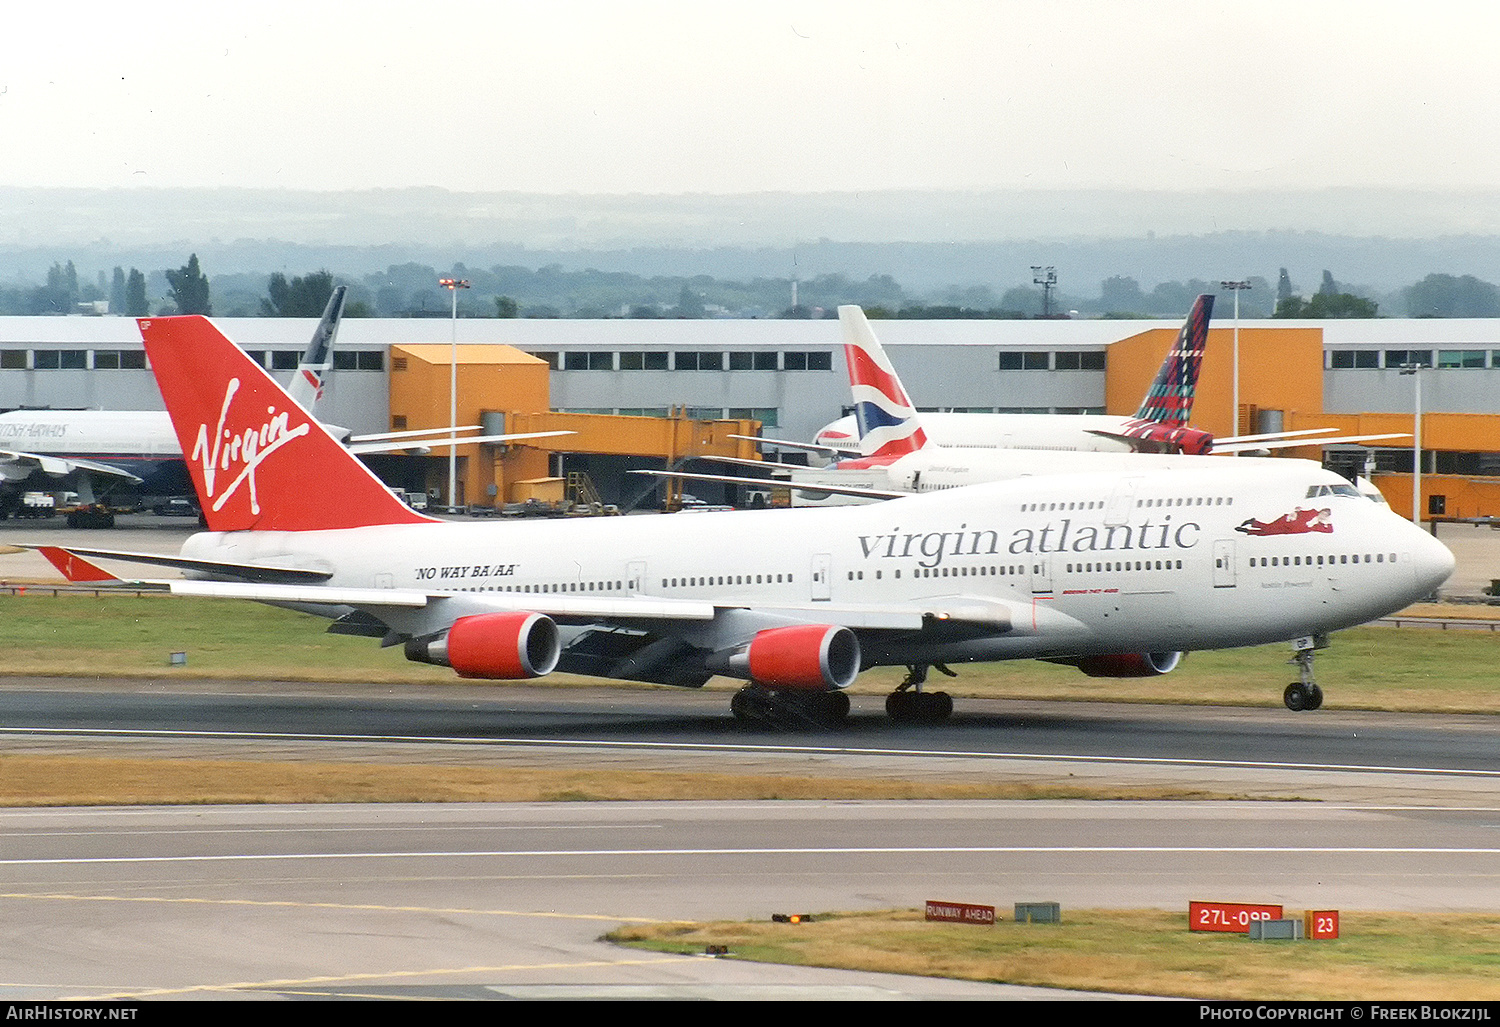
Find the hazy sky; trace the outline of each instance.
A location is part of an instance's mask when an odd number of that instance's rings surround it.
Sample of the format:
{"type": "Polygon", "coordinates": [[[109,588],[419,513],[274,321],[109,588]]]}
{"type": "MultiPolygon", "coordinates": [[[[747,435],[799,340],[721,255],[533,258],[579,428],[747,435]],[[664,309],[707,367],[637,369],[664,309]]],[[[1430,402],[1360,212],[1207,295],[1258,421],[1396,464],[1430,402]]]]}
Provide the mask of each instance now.
{"type": "Polygon", "coordinates": [[[621,192],[841,191],[898,188],[1110,187],[1164,189],[1269,189],[1338,186],[1493,187],[1500,183],[1500,4],[1477,2],[1101,0],[859,0],[658,0],[404,3],[259,0],[236,4],[90,1],[10,6],[0,23],[0,186],[233,186],[338,189],[432,185],[460,191],[621,192]]]}

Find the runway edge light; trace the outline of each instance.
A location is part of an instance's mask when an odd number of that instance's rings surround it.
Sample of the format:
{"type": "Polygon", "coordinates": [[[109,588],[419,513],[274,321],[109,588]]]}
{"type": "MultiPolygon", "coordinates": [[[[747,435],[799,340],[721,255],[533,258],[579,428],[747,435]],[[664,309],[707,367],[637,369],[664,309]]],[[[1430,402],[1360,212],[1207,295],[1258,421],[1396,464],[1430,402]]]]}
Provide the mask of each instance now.
{"type": "Polygon", "coordinates": [[[809,914],[788,914],[779,913],[771,915],[772,922],[796,924],[807,922],[813,922],[813,917],[809,914]]]}

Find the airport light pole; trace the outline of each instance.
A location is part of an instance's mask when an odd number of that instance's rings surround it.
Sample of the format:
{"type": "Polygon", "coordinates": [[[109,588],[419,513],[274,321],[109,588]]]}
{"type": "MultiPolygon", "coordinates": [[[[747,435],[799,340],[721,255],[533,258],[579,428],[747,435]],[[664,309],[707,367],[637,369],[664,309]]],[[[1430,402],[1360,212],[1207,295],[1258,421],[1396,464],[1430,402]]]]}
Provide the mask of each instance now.
{"type": "Polygon", "coordinates": [[[438,284],[450,291],[452,302],[450,364],[450,418],[449,471],[447,505],[450,512],[455,508],[456,486],[456,454],[457,420],[456,395],[457,383],[456,298],[458,289],[467,289],[471,284],[466,280],[454,278],[442,278],[438,284]]]}
{"type": "Polygon", "coordinates": [[[1422,446],[1421,442],[1422,426],[1421,370],[1425,365],[1419,361],[1410,361],[1401,365],[1400,375],[1411,375],[1414,379],[1414,419],[1412,515],[1414,525],[1421,526],[1420,512],[1422,465],[1422,446]]]}
{"type": "Polygon", "coordinates": [[[1241,281],[1221,281],[1221,288],[1233,291],[1234,300],[1233,365],[1232,384],[1232,435],[1241,435],[1239,419],[1240,413],[1240,368],[1239,345],[1239,318],[1240,292],[1252,287],[1249,280],[1241,281]]]}
{"type": "Polygon", "coordinates": [[[1044,295],[1043,319],[1050,317],[1050,302],[1051,291],[1057,283],[1057,275],[1055,267],[1032,266],[1033,282],[1043,287],[1044,295]]]}

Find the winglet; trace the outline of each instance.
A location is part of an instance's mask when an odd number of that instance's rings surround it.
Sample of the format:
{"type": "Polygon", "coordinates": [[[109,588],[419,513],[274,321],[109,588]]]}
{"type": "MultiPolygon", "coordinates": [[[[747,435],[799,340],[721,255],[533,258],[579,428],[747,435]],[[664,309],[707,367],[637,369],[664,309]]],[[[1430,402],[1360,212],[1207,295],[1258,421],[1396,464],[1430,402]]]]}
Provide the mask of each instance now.
{"type": "Polygon", "coordinates": [[[1214,301],[1213,294],[1203,294],[1198,297],[1135,416],[1139,419],[1180,426],[1187,424],[1190,418],[1214,301]]]}
{"type": "Polygon", "coordinates": [[[98,582],[116,582],[124,580],[79,556],[63,548],[54,546],[38,546],[37,551],[53,565],[68,581],[77,583],[98,582]]]}
{"type": "Polygon", "coordinates": [[[138,323],[157,382],[171,418],[210,530],[217,531],[254,530],[298,531],[338,529],[387,524],[424,523],[434,520],[409,509],[365,466],[286,394],[279,385],[203,316],[140,318],[138,323]]]}
{"type": "Polygon", "coordinates": [[[886,354],[873,333],[861,308],[855,304],[838,307],[843,332],[845,353],[863,454],[873,457],[899,457],[923,448],[927,441],[917,414],[886,354]]]}

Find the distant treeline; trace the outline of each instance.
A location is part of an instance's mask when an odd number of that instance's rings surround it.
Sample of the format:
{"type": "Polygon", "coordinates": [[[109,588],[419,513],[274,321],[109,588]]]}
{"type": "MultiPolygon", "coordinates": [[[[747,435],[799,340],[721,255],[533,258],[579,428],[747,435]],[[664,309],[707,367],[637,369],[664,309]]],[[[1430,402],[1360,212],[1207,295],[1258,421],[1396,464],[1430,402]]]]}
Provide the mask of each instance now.
{"type": "MultiPolygon", "coordinates": [[[[391,265],[383,272],[349,276],[322,269],[289,278],[281,272],[212,274],[193,253],[182,267],[143,272],[135,268],[81,274],[72,261],[53,264],[43,285],[0,285],[0,315],[212,313],[221,316],[318,316],[335,283],[349,286],[347,317],[448,317],[452,298],[438,280],[452,277],[468,283],[457,294],[459,316],[469,318],[834,318],[838,305],[858,304],[873,318],[944,319],[1021,319],[1043,315],[1042,288],[1017,285],[998,294],[986,286],[951,287],[934,296],[909,294],[891,275],[872,275],[862,280],[837,273],[813,275],[806,279],[758,277],[741,281],[708,276],[643,276],[627,272],[515,266],[439,268],[415,262],[391,265]]],[[[1239,295],[1241,317],[1500,317],[1500,288],[1472,276],[1432,274],[1394,294],[1378,296],[1356,287],[1339,285],[1326,270],[1320,287],[1304,300],[1283,267],[1276,284],[1253,275],[1239,295]]],[[[1229,317],[1233,299],[1220,282],[1194,279],[1156,284],[1148,293],[1132,277],[1114,276],[1100,282],[1097,295],[1086,296],[1055,289],[1049,299],[1052,316],[1101,318],[1182,317],[1201,293],[1220,293],[1217,318],[1229,317]]]]}

